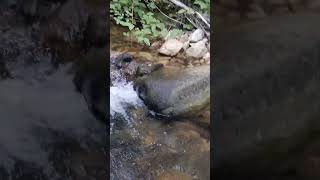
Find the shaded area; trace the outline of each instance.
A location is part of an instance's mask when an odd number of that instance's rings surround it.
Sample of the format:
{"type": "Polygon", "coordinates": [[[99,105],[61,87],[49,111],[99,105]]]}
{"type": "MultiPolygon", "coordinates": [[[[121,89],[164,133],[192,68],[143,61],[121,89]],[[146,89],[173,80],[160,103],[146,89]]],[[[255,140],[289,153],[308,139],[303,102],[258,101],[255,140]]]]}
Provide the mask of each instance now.
{"type": "MultiPolygon", "coordinates": [[[[92,10],[99,5],[99,0],[86,5],[87,1],[76,0],[58,1],[32,1],[12,1],[12,3],[1,2],[0,21],[0,72],[1,76],[0,87],[0,170],[0,179],[51,179],[106,179],[107,173],[106,132],[105,124],[97,120],[97,116],[92,111],[92,106],[102,108],[96,97],[92,97],[92,91],[97,90],[96,94],[100,97],[106,94],[101,94],[101,90],[106,80],[97,76],[106,74],[101,65],[100,72],[90,73],[94,68],[83,71],[79,70],[79,64],[85,64],[83,56],[89,48],[102,46],[100,41],[95,41],[102,36],[92,36],[90,28],[101,27],[101,18],[93,19],[94,15],[105,15],[98,8],[93,15],[92,10]],[[74,82],[75,77],[84,76],[81,81],[74,82]],[[83,84],[77,89],[76,85],[83,84]],[[96,88],[93,84],[100,87],[96,88]]],[[[103,31],[106,27],[95,29],[103,31]]],[[[99,61],[92,60],[93,65],[99,61]]]]}
{"type": "Polygon", "coordinates": [[[215,107],[213,133],[214,140],[213,145],[213,175],[222,178],[244,178],[275,179],[296,179],[319,178],[318,153],[319,137],[319,111],[320,101],[318,93],[319,87],[319,52],[320,44],[319,33],[320,27],[317,22],[320,16],[317,14],[299,13],[294,15],[290,15],[270,17],[259,21],[243,24],[227,30],[217,32],[216,49],[217,54],[214,75],[213,86],[215,90],[215,107]]]}

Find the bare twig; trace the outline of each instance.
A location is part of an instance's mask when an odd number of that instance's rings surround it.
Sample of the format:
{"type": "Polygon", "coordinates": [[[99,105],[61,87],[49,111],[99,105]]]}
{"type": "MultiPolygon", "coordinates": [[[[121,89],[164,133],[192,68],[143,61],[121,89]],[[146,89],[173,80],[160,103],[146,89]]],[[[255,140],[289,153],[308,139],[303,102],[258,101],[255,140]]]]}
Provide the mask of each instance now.
{"type": "MultiPolygon", "coordinates": [[[[157,5],[155,5],[156,9],[163,15],[167,18],[180,24],[185,25],[186,25],[186,24],[179,21],[170,17],[167,15],[162,11],[160,9],[157,5]]],[[[153,1],[154,3],[154,0],[153,1]]]]}
{"type": "Polygon", "coordinates": [[[209,29],[210,27],[210,23],[202,16],[204,15],[202,15],[198,12],[187,6],[183,3],[177,0],[168,0],[171,2],[177,6],[178,6],[188,11],[194,12],[206,25],[209,29]]]}
{"type": "Polygon", "coordinates": [[[186,18],[195,28],[200,29],[204,32],[207,37],[211,36],[210,35],[210,33],[209,32],[204,29],[206,28],[202,28],[204,27],[200,24],[200,25],[193,22],[190,18],[186,17],[186,18]]]}
{"type": "Polygon", "coordinates": [[[199,28],[194,22],[187,17],[186,18],[195,28],[199,28]]]}

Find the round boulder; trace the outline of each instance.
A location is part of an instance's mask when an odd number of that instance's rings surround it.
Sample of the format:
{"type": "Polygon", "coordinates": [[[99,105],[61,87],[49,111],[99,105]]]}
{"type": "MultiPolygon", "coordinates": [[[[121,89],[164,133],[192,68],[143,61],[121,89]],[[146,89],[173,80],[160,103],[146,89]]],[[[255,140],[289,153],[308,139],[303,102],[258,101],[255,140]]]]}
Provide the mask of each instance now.
{"type": "Polygon", "coordinates": [[[174,56],[178,54],[179,52],[183,47],[183,43],[175,39],[170,39],[166,41],[161,47],[161,48],[157,51],[161,54],[169,56],[174,56]]]}
{"type": "Polygon", "coordinates": [[[135,84],[135,88],[138,92],[139,96],[150,109],[153,110],[160,115],[167,116],[190,116],[194,115],[209,105],[210,101],[210,66],[205,65],[192,68],[182,69],[162,68],[150,74],[150,76],[138,79],[135,84]]]}

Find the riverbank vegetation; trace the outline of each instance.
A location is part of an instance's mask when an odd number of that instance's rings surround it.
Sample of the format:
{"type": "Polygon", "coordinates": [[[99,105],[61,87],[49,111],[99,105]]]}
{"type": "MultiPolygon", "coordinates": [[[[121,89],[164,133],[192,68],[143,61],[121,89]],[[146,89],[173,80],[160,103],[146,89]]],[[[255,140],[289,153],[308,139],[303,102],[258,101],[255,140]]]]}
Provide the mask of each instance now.
{"type": "Polygon", "coordinates": [[[127,28],[129,30],[123,34],[126,36],[130,36],[133,40],[150,46],[152,40],[173,38],[179,36],[185,31],[200,28],[208,32],[210,27],[209,13],[210,11],[210,0],[184,0],[180,1],[176,0],[111,0],[110,9],[111,18],[116,24],[127,28]]]}

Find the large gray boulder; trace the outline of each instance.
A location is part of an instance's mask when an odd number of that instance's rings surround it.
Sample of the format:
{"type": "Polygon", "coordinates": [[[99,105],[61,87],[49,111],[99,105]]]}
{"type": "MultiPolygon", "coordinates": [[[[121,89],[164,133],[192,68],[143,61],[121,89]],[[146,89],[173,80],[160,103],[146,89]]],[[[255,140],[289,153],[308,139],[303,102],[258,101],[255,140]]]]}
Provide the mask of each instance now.
{"type": "Polygon", "coordinates": [[[188,116],[193,115],[201,110],[207,106],[210,102],[210,66],[200,66],[195,68],[187,69],[179,69],[163,68],[158,70],[154,72],[148,77],[137,80],[136,85],[136,89],[141,99],[143,99],[146,105],[148,105],[151,109],[160,114],[167,116],[188,116]]]}
{"type": "MultiPolygon", "coordinates": [[[[318,22],[320,15],[312,14],[298,14],[294,15],[269,18],[259,21],[246,24],[227,30],[215,33],[215,65],[213,75],[214,101],[213,125],[213,153],[212,170],[216,175],[220,174],[225,179],[231,179],[225,176],[233,175],[242,179],[244,175],[257,175],[258,179],[264,175],[277,175],[291,171],[299,172],[299,166],[305,158],[306,147],[311,143],[316,142],[320,145],[320,128],[319,118],[320,100],[320,80],[319,76],[320,60],[320,26],[318,22]]],[[[318,148],[312,147],[313,152],[319,152],[318,148]]],[[[269,176],[264,178],[271,179],[269,176]]]]}

